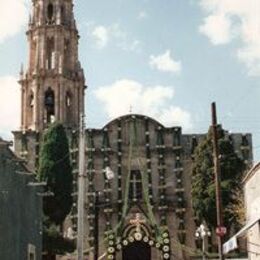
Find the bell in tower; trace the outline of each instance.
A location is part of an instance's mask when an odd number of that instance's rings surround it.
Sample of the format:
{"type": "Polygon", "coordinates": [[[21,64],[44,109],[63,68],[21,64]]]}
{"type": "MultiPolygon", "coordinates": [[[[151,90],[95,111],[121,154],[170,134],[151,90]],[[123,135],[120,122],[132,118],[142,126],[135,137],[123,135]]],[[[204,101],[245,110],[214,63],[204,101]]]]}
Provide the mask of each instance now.
{"type": "Polygon", "coordinates": [[[45,94],[45,98],[44,101],[46,116],[47,124],[51,123],[55,121],[55,109],[54,111],[55,105],[55,100],[54,91],[49,88],[48,89],[45,94]]]}
{"type": "MultiPolygon", "coordinates": [[[[18,154],[26,154],[32,165],[36,151],[28,151],[24,153],[21,140],[33,143],[33,138],[38,135],[41,135],[42,131],[47,128],[49,124],[55,121],[59,121],[68,129],[78,129],[79,126],[80,116],[84,109],[84,98],[85,82],[84,73],[78,58],[78,44],[79,36],[74,17],[72,0],[34,0],[32,3],[32,16],[29,23],[29,27],[26,34],[29,46],[29,57],[28,68],[21,75],[19,82],[21,86],[21,129],[14,132],[15,138],[15,149],[18,154]]],[[[32,144],[25,147],[32,147],[32,144]]]]}

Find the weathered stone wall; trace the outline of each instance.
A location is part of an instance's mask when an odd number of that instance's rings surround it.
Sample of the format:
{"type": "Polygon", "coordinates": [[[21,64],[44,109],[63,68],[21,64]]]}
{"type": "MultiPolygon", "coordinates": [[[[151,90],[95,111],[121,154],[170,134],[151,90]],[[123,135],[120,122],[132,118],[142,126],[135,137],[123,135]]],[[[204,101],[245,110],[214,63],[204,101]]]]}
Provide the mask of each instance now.
{"type": "Polygon", "coordinates": [[[28,186],[28,183],[35,182],[35,179],[21,163],[8,147],[6,143],[0,140],[0,235],[0,259],[17,260],[28,259],[29,250],[33,254],[35,251],[35,259],[40,260],[41,258],[41,235],[42,229],[41,225],[42,215],[42,197],[38,195],[42,189],[38,187],[28,186]]]}

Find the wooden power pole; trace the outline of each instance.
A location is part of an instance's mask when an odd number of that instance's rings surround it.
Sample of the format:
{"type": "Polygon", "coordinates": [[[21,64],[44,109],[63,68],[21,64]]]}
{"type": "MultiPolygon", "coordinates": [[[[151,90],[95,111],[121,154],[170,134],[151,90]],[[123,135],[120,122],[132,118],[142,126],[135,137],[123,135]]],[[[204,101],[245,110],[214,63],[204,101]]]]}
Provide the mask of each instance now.
{"type": "Polygon", "coordinates": [[[84,254],[83,256],[84,244],[84,218],[85,190],[85,183],[86,179],[85,166],[85,131],[84,116],[82,113],[81,118],[80,124],[79,143],[79,163],[78,184],[78,202],[77,209],[78,213],[77,226],[77,260],[83,260],[84,254]]]}
{"type": "Polygon", "coordinates": [[[216,206],[217,222],[217,226],[216,231],[218,239],[218,247],[219,259],[222,260],[224,259],[222,244],[223,244],[223,236],[225,233],[225,227],[223,227],[222,208],[221,184],[221,173],[219,157],[218,136],[218,129],[217,120],[216,105],[214,101],[211,108],[212,110],[212,120],[213,142],[213,147],[214,169],[215,179],[216,201],[216,206]]]}

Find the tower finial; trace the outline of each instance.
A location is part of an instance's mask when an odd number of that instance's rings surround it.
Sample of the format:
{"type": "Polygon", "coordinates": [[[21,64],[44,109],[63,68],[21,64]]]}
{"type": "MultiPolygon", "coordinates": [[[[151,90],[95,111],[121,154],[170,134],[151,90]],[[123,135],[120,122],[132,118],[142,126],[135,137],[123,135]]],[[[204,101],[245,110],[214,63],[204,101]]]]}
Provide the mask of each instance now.
{"type": "Polygon", "coordinates": [[[24,75],[24,67],[23,63],[21,63],[20,74],[20,78],[23,79],[24,75]]]}
{"type": "Polygon", "coordinates": [[[33,24],[32,23],[32,16],[33,15],[29,14],[29,25],[33,24]]]}

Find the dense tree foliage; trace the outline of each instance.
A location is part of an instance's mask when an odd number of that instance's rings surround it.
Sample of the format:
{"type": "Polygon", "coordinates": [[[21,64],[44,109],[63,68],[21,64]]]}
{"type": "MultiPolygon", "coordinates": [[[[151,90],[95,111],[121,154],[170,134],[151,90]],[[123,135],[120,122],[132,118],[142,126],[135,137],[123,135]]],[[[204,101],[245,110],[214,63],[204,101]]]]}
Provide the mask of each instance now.
{"type": "Polygon", "coordinates": [[[39,180],[47,182],[46,191],[49,191],[53,193],[53,196],[49,196],[44,198],[43,206],[44,214],[50,218],[55,224],[61,224],[64,220],[70,211],[72,204],[72,195],[71,197],[73,178],[72,173],[72,169],[70,161],[69,148],[68,141],[64,127],[60,123],[56,123],[51,125],[45,133],[43,139],[40,153],[38,174],[39,180]]]}
{"type": "Polygon", "coordinates": [[[48,128],[44,134],[40,153],[38,175],[39,180],[47,183],[45,191],[52,195],[43,197],[43,210],[44,214],[43,227],[43,251],[48,253],[45,259],[51,260],[54,259],[56,254],[61,254],[67,252],[72,252],[75,248],[74,241],[69,240],[64,238],[61,229],[63,222],[71,209],[72,203],[72,188],[73,182],[72,169],[70,161],[69,148],[68,141],[64,127],[59,123],[55,123],[48,128]]]}
{"type": "Polygon", "coordinates": [[[74,251],[75,249],[75,241],[63,237],[63,235],[60,231],[59,226],[58,226],[53,223],[51,223],[47,217],[44,221],[43,230],[43,252],[49,252],[50,256],[47,258],[49,259],[55,255],[58,254],[64,254],[64,252],[68,252],[70,253],[74,251]]]}
{"type": "MultiPolygon", "coordinates": [[[[216,227],[216,207],[214,173],[213,152],[212,133],[210,129],[205,140],[201,142],[195,150],[192,177],[192,202],[195,215],[199,221],[206,221],[207,224],[212,227],[216,227]]],[[[218,142],[220,154],[221,178],[222,201],[223,209],[224,224],[229,228],[232,224],[236,225],[238,222],[238,218],[237,213],[234,209],[234,205],[240,203],[237,194],[241,194],[241,180],[245,167],[244,162],[236,155],[232,142],[221,128],[219,126],[218,133],[218,142]]]]}

